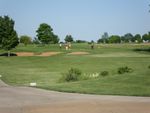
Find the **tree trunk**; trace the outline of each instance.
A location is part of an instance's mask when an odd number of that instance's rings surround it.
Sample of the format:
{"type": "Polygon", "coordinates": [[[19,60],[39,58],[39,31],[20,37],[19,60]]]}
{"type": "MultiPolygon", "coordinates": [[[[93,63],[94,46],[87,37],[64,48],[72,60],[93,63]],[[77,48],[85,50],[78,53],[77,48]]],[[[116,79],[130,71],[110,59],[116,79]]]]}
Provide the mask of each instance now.
{"type": "Polygon", "coordinates": [[[10,51],[8,51],[8,57],[10,57],[10,51]]]}

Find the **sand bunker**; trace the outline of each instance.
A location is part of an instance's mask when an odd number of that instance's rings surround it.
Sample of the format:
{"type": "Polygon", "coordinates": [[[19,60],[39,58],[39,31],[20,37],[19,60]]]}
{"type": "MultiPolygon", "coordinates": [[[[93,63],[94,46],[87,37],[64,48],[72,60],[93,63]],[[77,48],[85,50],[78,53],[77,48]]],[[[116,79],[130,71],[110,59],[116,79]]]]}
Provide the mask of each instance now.
{"type": "MultiPolygon", "coordinates": [[[[33,52],[16,52],[15,54],[18,56],[50,56],[57,55],[61,53],[63,52],[45,52],[38,54],[37,54],[33,52]]],[[[71,52],[73,53],[68,53],[68,55],[86,55],[90,53],[87,52],[71,52]]]]}
{"type": "Polygon", "coordinates": [[[71,52],[73,53],[69,53],[69,55],[86,55],[90,53],[87,52],[71,52]]]}
{"type": "Polygon", "coordinates": [[[32,52],[16,52],[16,55],[19,56],[34,56],[34,53],[32,52]]]}
{"type": "Polygon", "coordinates": [[[40,54],[36,54],[32,52],[16,52],[16,55],[19,56],[51,56],[56,55],[62,53],[60,52],[44,52],[40,54]]]}
{"type": "Polygon", "coordinates": [[[41,55],[35,55],[38,56],[51,56],[56,55],[62,53],[60,52],[45,52],[43,53],[39,54],[41,55]]]}

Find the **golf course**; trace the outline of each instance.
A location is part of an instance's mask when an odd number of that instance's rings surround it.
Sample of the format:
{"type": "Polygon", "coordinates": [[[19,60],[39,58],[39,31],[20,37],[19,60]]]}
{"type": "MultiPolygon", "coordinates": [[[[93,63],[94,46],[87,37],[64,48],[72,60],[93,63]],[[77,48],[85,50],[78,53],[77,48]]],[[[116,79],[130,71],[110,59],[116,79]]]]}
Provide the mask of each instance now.
{"type": "Polygon", "coordinates": [[[58,44],[51,44],[43,46],[41,45],[36,45],[32,44],[26,46],[22,44],[19,45],[14,49],[10,52],[16,55],[11,57],[3,56],[2,54],[8,52],[1,49],[0,53],[2,56],[0,56],[0,71],[1,79],[6,83],[12,86],[25,86],[29,87],[31,83],[36,83],[38,89],[39,88],[50,90],[63,92],[80,93],[88,94],[105,95],[112,95],[135,96],[150,96],[150,86],[149,88],[150,82],[150,43],[132,44],[95,44],[93,50],[88,43],[78,44],[74,43],[69,51],[63,47],[60,49],[58,44]],[[71,68],[79,69],[81,72],[82,79],[75,81],[60,81],[63,75],[68,72],[71,68]],[[132,71],[124,73],[118,73],[118,69],[123,67],[128,67],[132,71]],[[102,76],[101,72],[107,72],[106,76],[102,76]]]}

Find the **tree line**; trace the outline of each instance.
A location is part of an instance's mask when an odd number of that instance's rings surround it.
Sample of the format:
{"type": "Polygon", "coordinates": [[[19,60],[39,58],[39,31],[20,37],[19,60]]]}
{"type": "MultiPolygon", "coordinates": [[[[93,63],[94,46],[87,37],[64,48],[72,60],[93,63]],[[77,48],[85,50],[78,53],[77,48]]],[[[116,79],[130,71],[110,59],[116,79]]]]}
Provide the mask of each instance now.
{"type": "MultiPolygon", "coordinates": [[[[33,43],[36,44],[55,44],[59,43],[59,39],[60,40],[57,34],[56,36],[53,32],[53,30],[50,25],[46,24],[47,23],[42,23],[36,31],[37,35],[36,36],[32,41],[32,38],[26,35],[20,36],[20,43],[24,43],[25,45],[33,43]]],[[[64,38],[65,42],[73,42],[74,40],[72,36],[70,35],[66,35],[65,40],[64,38]]]]}
{"type": "Polygon", "coordinates": [[[106,31],[102,36],[97,42],[98,43],[139,43],[146,42],[150,42],[150,32],[148,32],[148,33],[141,36],[140,34],[133,35],[130,33],[125,34],[124,36],[114,35],[108,36],[108,34],[106,31]]]}

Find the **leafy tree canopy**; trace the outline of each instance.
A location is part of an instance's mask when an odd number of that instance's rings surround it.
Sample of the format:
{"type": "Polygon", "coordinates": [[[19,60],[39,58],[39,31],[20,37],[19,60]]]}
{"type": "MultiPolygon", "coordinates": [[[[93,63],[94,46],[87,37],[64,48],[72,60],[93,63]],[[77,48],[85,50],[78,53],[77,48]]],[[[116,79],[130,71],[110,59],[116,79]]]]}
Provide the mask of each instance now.
{"type": "Polygon", "coordinates": [[[124,35],[124,41],[127,42],[131,42],[134,37],[133,36],[131,33],[128,33],[124,35]]]}
{"type": "Polygon", "coordinates": [[[138,42],[138,43],[142,42],[142,39],[140,34],[136,34],[134,37],[134,40],[138,42]]]}
{"type": "Polygon", "coordinates": [[[150,31],[148,34],[144,34],[142,37],[142,40],[149,41],[150,43],[150,31]]]}
{"type": "Polygon", "coordinates": [[[73,42],[73,37],[70,35],[66,35],[65,40],[64,38],[65,42],[73,42]]]}
{"type": "Polygon", "coordinates": [[[105,33],[101,36],[101,38],[97,40],[97,43],[108,43],[108,40],[109,36],[107,32],[103,32],[105,33]]]}
{"type": "Polygon", "coordinates": [[[0,44],[1,48],[6,50],[10,50],[14,48],[18,45],[19,41],[17,33],[14,29],[14,26],[15,22],[8,16],[3,16],[5,17],[0,16],[0,44]]]}
{"type": "Polygon", "coordinates": [[[120,36],[116,35],[113,35],[109,37],[109,43],[120,43],[121,41],[120,36]]]}
{"type": "Polygon", "coordinates": [[[26,35],[22,35],[24,36],[20,36],[20,43],[23,43],[25,45],[33,43],[32,42],[32,41],[31,37],[30,37],[26,35]]]}
{"type": "Polygon", "coordinates": [[[54,43],[58,43],[59,41],[59,40],[58,36],[53,33],[53,30],[50,25],[46,24],[47,23],[44,23],[40,24],[40,25],[36,32],[37,32],[37,36],[39,40],[40,41],[44,44],[54,43]]]}
{"type": "Polygon", "coordinates": [[[38,38],[35,37],[33,40],[33,44],[40,44],[40,40],[39,42],[38,38]]]}

